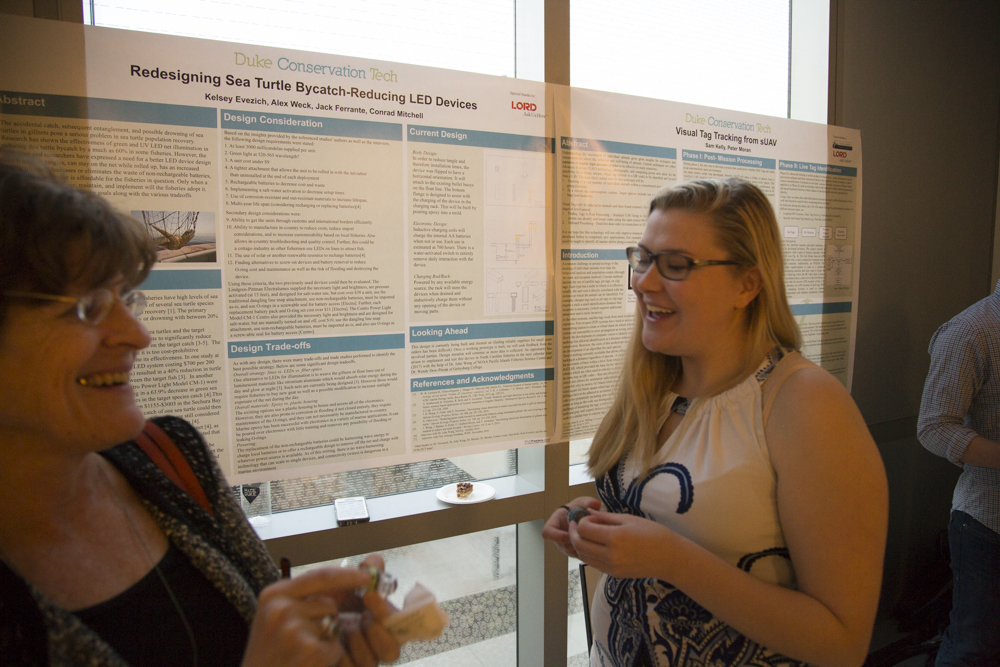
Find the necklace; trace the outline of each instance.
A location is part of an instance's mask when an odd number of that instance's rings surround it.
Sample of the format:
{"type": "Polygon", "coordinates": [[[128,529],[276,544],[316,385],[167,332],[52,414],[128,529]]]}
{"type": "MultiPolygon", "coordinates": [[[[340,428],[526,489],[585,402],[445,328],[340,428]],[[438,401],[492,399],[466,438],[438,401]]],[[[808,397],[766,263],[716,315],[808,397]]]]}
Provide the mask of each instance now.
{"type": "Polygon", "coordinates": [[[191,648],[192,656],[192,667],[198,667],[198,655],[197,644],[192,627],[177,598],[160,568],[158,563],[153,559],[140,535],[138,530],[127,511],[124,501],[120,496],[103,468],[99,466],[101,475],[111,491],[117,505],[124,516],[131,530],[133,537],[151,564],[169,597],[187,633],[191,648]]]}

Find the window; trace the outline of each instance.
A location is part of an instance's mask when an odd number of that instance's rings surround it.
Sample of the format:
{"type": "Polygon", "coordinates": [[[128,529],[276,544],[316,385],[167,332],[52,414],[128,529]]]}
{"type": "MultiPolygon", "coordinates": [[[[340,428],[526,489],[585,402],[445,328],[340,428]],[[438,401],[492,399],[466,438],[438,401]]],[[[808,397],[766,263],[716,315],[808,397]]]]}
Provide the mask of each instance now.
{"type": "Polygon", "coordinates": [[[726,1],[680,0],[672,2],[640,1],[625,3],[608,3],[595,0],[574,0],[571,7],[571,82],[575,86],[785,117],[787,112],[789,44],[789,3],[785,0],[726,1]]]}
{"type": "MultiPolygon", "coordinates": [[[[98,26],[273,46],[515,77],[520,53],[521,75],[540,79],[540,10],[530,2],[522,2],[519,16],[513,0],[478,0],[460,3],[437,1],[416,3],[394,0],[361,3],[342,0],[322,0],[308,3],[297,0],[252,0],[240,4],[236,14],[232,3],[215,0],[190,0],[174,3],[140,0],[124,4],[95,0],[84,4],[84,22],[98,26]]],[[[271,483],[271,505],[274,512],[331,503],[335,498],[354,495],[371,497],[437,487],[444,484],[516,474],[516,459],[514,450],[325,475],[282,480],[271,483]]]]}
{"type": "MultiPolygon", "coordinates": [[[[389,599],[398,607],[402,607],[404,597],[417,582],[435,593],[440,605],[450,617],[450,624],[441,638],[430,642],[415,642],[404,646],[399,663],[419,667],[444,664],[485,665],[501,667],[515,667],[517,663],[516,619],[517,597],[516,564],[516,535],[513,527],[505,527],[411,545],[380,552],[386,562],[386,571],[397,577],[398,589],[389,599]]],[[[341,564],[341,560],[293,568],[293,575],[318,567],[341,564]]],[[[364,554],[344,559],[345,564],[353,566],[362,561],[364,554]]]]}
{"type": "Polygon", "coordinates": [[[622,3],[608,3],[597,0],[573,0],[571,7],[571,81],[574,86],[817,122],[826,122],[829,1],[797,0],[674,0],[670,2],[638,0],[622,3]]]}
{"type": "MultiPolygon", "coordinates": [[[[537,40],[539,34],[533,12],[517,21],[514,0],[431,1],[416,3],[399,0],[375,0],[361,3],[348,0],[317,0],[311,3],[300,0],[248,0],[237,5],[217,0],[185,0],[169,3],[152,0],[118,3],[95,0],[85,4],[85,23],[100,26],[279,47],[506,76],[517,76],[516,55],[528,53],[523,43],[518,47],[517,28],[521,28],[520,42],[537,40]]],[[[522,64],[521,77],[540,79],[540,67],[522,64]],[[530,69],[536,75],[525,77],[530,69]]],[[[531,48],[534,60],[540,60],[541,48],[531,48]]]]}
{"type": "MultiPolygon", "coordinates": [[[[567,601],[569,639],[563,653],[573,665],[586,663],[581,650],[581,602],[576,562],[569,563],[567,579],[548,577],[517,589],[522,576],[543,571],[544,556],[538,531],[543,518],[538,489],[561,476],[544,472],[567,459],[530,449],[469,456],[273,482],[270,488],[274,512],[303,518],[270,527],[269,549],[295,548],[306,554],[299,563],[330,558],[329,534],[365,535],[364,544],[336,550],[339,555],[369,548],[382,552],[400,581],[397,603],[415,579],[433,589],[470,640],[447,638],[437,645],[416,646],[404,658],[408,664],[428,664],[447,651],[468,651],[462,664],[517,664],[557,664],[557,659],[540,648],[547,602],[567,601]],[[389,522],[396,530],[379,530],[379,525],[332,531],[332,511],[320,506],[346,495],[382,496],[434,488],[450,482],[515,476],[535,488],[528,503],[512,492],[493,505],[473,506],[424,519],[410,515],[389,522]],[[449,525],[434,536],[464,534],[429,542],[419,526],[449,525]],[[469,615],[473,606],[487,615],[469,615]],[[316,528],[319,515],[328,523],[316,528]]],[[[560,57],[569,59],[573,86],[825,122],[826,62],[829,5],[827,0],[633,0],[617,3],[570,0],[570,49],[560,57]]],[[[138,1],[115,4],[102,0],[85,2],[85,22],[93,25],[272,46],[539,80],[543,79],[543,0],[485,0],[408,2],[404,0],[337,1],[247,0],[237,5],[216,0],[138,1]]],[[[585,461],[589,440],[572,442],[568,456],[571,464],[585,461]]],[[[569,473],[575,496],[586,485],[582,465],[569,473]]],[[[549,490],[558,495],[566,486],[557,480],[549,490]]]]}
{"type": "Polygon", "coordinates": [[[355,496],[373,497],[439,487],[456,482],[481,480],[517,474],[516,450],[502,451],[366,469],[325,475],[278,480],[271,483],[272,512],[276,512],[332,503],[336,498],[355,496]]]}

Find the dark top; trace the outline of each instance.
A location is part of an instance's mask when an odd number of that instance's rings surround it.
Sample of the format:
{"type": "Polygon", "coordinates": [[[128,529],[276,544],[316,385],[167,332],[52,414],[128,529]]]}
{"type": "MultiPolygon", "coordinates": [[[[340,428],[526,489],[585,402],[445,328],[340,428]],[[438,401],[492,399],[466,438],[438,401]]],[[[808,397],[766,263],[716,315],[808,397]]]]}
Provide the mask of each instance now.
{"type": "MultiPolygon", "coordinates": [[[[79,618],[113,647],[124,660],[135,667],[180,667],[193,664],[191,641],[183,622],[158,573],[153,569],[141,580],[114,598],[75,613],[79,618]]],[[[183,553],[171,544],[158,566],[178,601],[194,633],[199,665],[218,667],[239,667],[248,636],[248,624],[219,590],[212,586],[183,553]]]]}
{"type": "MultiPolygon", "coordinates": [[[[169,541],[249,626],[256,611],[256,599],[262,589],[279,578],[277,569],[238,506],[222,473],[200,435],[190,424],[176,417],[163,417],[153,419],[174,441],[190,465],[204,490],[214,513],[210,515],[192,498],[167,478],[134,443],[125,443],[101,453],[125,476],[169,541]]],[[[60,607],[0,561],[0,666],[97,667],[129,667],[128,659],[73,613],[60,607]]],[[[172,605],[149,628],[161,628],[177,613],[172,605]]],[[[154,641],[157,647],[166,635],[180,636],[189,648],[186,632],[163,631],[154,641]]],[[[184,604],[185,613],[195,613],[197,605],[184,604]]],[[[185,658],[172,664],[182,667],[190,662],[185,658]]],[[[129,632],[137,631],[137,622],[126,626],[129,632]]],[[[206,667],[214,663],[203,658],[198,663],[206,667]]]]}

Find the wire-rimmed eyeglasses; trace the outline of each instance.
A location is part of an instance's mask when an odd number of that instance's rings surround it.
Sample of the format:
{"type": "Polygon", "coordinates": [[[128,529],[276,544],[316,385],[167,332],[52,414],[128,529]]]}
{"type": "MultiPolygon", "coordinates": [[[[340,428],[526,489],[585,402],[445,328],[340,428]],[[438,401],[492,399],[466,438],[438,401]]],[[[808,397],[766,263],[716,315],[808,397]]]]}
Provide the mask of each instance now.
{"type": "Polygon", "coordinates": [[[108,288],[96,288],[78,297],[46,294],[27,291],[11,290],[3,292],[4,296],[10,297],[47,300],[75,304],[75,313],[81,322],[91,325],[96,325],[105,319],[116,302],[120,302],[133,316],[139,316],[145,307],[146,300],[143,291],[128,291],[120,295],[108,288]]]}
{"type": "Polygon", "coordinates": [[[642,246],[626,247],[626,253],[628,262],[633,271],[639,273],[645,273],[649,268],[651,264],[655,264],[661,276],[666,279],[674,281],[684,281],[693,269],[707,266],[726,265],[737,265],[741,263],[730,260],[701,260],[692,258],[675,251],[665,251],[658,253],[652,253],[642,246]]]}

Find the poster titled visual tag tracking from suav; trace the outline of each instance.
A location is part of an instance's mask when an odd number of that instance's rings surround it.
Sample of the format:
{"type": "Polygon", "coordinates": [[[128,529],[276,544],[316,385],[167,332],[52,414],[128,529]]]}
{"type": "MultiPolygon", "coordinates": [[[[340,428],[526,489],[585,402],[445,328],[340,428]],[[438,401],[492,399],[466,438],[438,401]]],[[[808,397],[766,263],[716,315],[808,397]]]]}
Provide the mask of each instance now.
{"type": "Polygon", "coordinates": [[[552,107],[556,116],[558,189],[556,193],[557,350],[557,439],[579,440],[591,437],[612,403],[626,347],[636,325],[635,299],[624,248],[637,244],[644,232],[650,200],[661,187],[695,179],[740,177],[756,185],[767,195],[776,211],[784,254],[787,296],[805,343],[801,352],[850,387],[853,364],[861,230],[861,141],[856,130],[631,96],[557,87],[552,107]]]}

